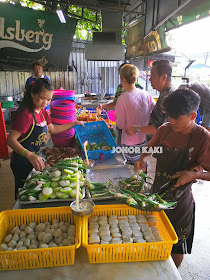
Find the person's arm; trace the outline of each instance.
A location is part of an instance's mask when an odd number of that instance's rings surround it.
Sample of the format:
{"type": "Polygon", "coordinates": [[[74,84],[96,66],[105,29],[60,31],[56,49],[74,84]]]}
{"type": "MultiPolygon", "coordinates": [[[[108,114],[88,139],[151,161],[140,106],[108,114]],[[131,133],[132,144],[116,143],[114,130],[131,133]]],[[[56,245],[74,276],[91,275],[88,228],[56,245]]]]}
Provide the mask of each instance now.
{"type": "Polygon", "coordinates": [[[185,171],[178,172],[172,176],[174,177],[172,178],[178,178],[178,179],[174,187],[178,187],[187,183],[194,180],[198,179],[210,181],[210,172],[203,172],[189,171],[185,170],[185,171]]]}
{"type": "MultiPolygon", "coordinates": [[[[150,125],[146,126],[142,126],[142,127],[140,126],[139,128],[141,133],[148,134],[155,134],[157,130],[153,125],[150,125]]],[[[130,136],[132,136],[136,134],[136,127],[138,127],[134,125],[129,127],[125,130],[126,134],[128,134],[130,136]]]]}
{"type": "Polygon", "coordinates": [[[173,178],[178,178],[178,180],[176,184],[175,183],[175,187],[180,187],[178,186],[183,185],[189,182],[197,179],[206,180],[210,181],[210,163],[209,159],[210,151],[210,133],[206,132],[200,137],[204,139],[205,139],[201,147],[199,152],[196,157],[196,161],[193,166],[187,170],[182,171],[177,173],[173,175],[173,178]],[[198,168],[200,166],[205,170],[208,172],[201,172],[198,168]],[[199,170],[197,173],[196,169],[198,169],[199,170]]]}
{"type": "Polygon", "coordinates": [[[84,123],[81,121],[73,121],[75,122],[71,122],[66,124],[58,125],[54,125],[51,123],[48,125],[48,129],[51,134],[56,134],[64,132],[67,130],[71,129],[72,128],[76,125],[80,125],[84,127],[84,123]]]}
{"type": "MultiPolygon", "coordinates": [[[[152,154],[153,153],[141,153],[139,161],[135,162],[134,164],[134,168],[137,173],[139,173],[141,169],[141,171],[145,172],[146,168],[146,161],[147,161],[151,158],[152,154]]],[[[158,129],[153,138],[147,143],[146,147],[149,149],[150,147],[154,147],[159,145],[159,142],[160,136],[162,132],[160,132],[160,129],[158,129]]]]}
{"type": "Polygon", "coordinates": [[[11,130],[11,131],[8,136],[7,141],[7,145],[11,147],[16,153],[21,155],[29,160],[29,161],[33,166],[36,170],[42,170],[45,166],[43,160],[38,155],[34,154],[28,150],[24,150],[26,149],[18,142],[18,138],[20,137],[22,133],[14,130],[11,130]]]}
{"type": "Polygon", "coordinates": [[[98,107],[99,109],[103,109],[108,111],[109,110],[114,110],[115,108],[116,103],[114,101],[108,104],[99,105],[98,107]]]}
{"type": "Polygon", "coordinates": [[[123,92],[122,85],[118,85],[115,96],[114,95],[114,99],[113,102],[112,102],[108,104],[99,105],[98,108],[101,109],[110,110],[114,110],[116,106],[117,100],[118,98],[122,93],[123,92]]]}

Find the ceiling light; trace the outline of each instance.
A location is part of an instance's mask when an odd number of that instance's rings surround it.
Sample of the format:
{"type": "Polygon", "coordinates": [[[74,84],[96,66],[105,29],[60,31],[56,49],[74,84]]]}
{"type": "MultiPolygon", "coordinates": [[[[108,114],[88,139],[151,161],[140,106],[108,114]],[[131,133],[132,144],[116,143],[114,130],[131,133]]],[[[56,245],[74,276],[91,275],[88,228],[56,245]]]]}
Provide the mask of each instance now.
{"type": "Polygon", "coordinates": [[[62,10],[57,10],[56,12],[59,18],[61,23],[66,23],[66,20],[62,10]]]}

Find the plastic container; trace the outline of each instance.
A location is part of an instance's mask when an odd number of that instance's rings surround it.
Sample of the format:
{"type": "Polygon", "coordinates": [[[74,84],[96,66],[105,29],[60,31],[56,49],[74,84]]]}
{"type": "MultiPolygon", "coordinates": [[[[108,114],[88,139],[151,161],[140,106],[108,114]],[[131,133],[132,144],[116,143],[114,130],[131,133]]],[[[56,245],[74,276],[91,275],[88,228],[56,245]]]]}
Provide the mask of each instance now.
{"type": "Polygon", "coordinates": [[[116,122],[115,118],[116,112],[115,110],[112,110],[108,111],[108,116],[111,121],[116,122]]]}
{"type": "Polygon", "coordinates": [[[116,111],[115,110],[112,110],[108,111],[108,117],[110,120],[112,125],[116,125],[116,118],[115,120],[116,111]]]}
{"type": "MultiPolygon", "coordinates": [[[[173,244],[177,243],[178,239],[176,234],[171,224],[164,211],[153,213],[157,220],[157,225],[156,225],[163,240],[162,242],[153,242],[124,244],[90,245],[88,243],[88,217],[83,217],[82,223],[83,223],[82,241],[82,245],[87,248],[88,258],[90,263],[105,263],[128,262],[145,261],[164,260],[168,259],[170,255],[173,244]]],[[[130,207],[126,205],[122,204],[123,205],[96,205],[92,212],[91,216],[112,215],[124,216],[125,215],[133,215],[146,214],[139,210],[130,207]]]]}
{"type": "MultiPolygon", "coordinates": [[[[65,119],[61,118],[58,116],[57,115],[55,119],[54,115],[51,114],[51,117],[52,123],[57,125],[58,124],[66,124],[67,122],[65,119]]],[[[71,122],[76,121],[76,117],[70,117],[69,119],[68,117],[68,122],[71,122]]]]}
{"type": "Polygon", "coordinates": [[[68,147],[73,146],[71,145],[75,142],[75,138],[73,136],[71,137],[61,137],[52,135],[51,138],[52,136],[52,141],[54,145],[54,146],[59,147],[68,147]]]}
{"type": "MultiPolygon", "coordinates": [[[[51,103],[51,115],[52,123],[58,125],[60,125],[76,121],[76,105],[75,101],[69,100],[56,100],[51,103]]],[[[54,145],[59,147],[63,146],[67,147],[71,145],[72,141],[73,136],[74,138],[75,132],[74,128],[71,128],[65,132],[54,135],[52,135],[52,140],[54,144],[54,145]]]]}
{"type": "Polygon", "coordinates": [[[2,109],[3,108],[14,108],[14,101],[5,101],[1,102],[2,109]]]}
{"type": "Polygon", "coordinates": [[[57,100],[75,100],[75,91],[71,90],[65,90],[61,88],[60,89],[54,90],[54,98],[52,99],[57,100]]]}
{"type": "Polygon", "coordinates": [[[10,210],[1,212],[0,217],[0,243],[2,243],[6,235],[16,226],[34,221],[38,223],[48,221],[50,222],[54,219],[58,219],[61,221],[69,222],[72,224],[76,225],[75,245],[62,247],[57,247],[42,249],[32,249],[16,251],[0,251],[0,270],[9,270],[24,269],[44,267],[50,267],[59,266],[70,265],[74,264],[75,256],[75,250],[80,247],[81,243],[81,218],[73,215],[70,207],[57,207],[53,208],[42,208],[18,210],[10,210]]]}
{"type": "MultiPolygon", "coordinates": [[[[99,122],[95,122],[85,123],[85,127],[80,126],[76,125],[75,128],[76,133],[81,146],[84,154],[84,147],[83,145],[85,141],[91,142],[95,142],[97,144],[100,142],[104,142],[112,147],[117,147],[117,145],[109,129],[104,121],[97,121],[99,122]]],[[[90,159],[99,159],[102,154],[103,158],[109,158],[114,156],[114,153],[112,153],[112,150],[108,151],[104,151],[104,149],[100,149],[102,150],[90,151],[87,152],[89,160],[90,159]]]]}
{"type": "Polygon", "coordinates": [[[54,112],[62,114],[62,110],[64,112],[75,111],[76,107],[76,102],[71,100],[55,100],[57,101],[52,101],[50,105],[51,110],[54,112]]]}

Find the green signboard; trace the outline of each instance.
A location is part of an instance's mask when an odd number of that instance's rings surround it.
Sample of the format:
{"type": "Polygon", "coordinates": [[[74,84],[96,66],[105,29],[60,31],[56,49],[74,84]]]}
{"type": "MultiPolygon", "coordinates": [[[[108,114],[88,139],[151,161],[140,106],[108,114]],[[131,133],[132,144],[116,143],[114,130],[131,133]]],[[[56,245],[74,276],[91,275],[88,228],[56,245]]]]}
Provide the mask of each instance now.
{"type": "Polygon", "coordinates": [[[39,59],[46,59],[48,62],[47,67],[53,68],[66,69],[68,62],[69,54],[72,46],[72,42],[77,20],[73,18],[66,18],[66,23],[61,23],[56,14],[40,11],[36,11],[32,9],[22,7],[9,4],[0,4],[0,65],[2,69],[6,64],[6,68],[17,69],[21,70],[30,68],[33,62],[39,59]]]}
{"type": "Polygon", "coordinates": [[[187,4],[179,11],[168,20],[165,22],[164,27],[165,27],[167,31],[195,21],[205,17],[210,16],[210,0],[192,0],[187,4]]]}
{"type": "Polygon", "coordinates": [[[145,38],[144,37],[144,29],[145,19],[143,16],[142,18],[130,25],[128,29],[127,36],[127,41],[126,39],[127,46],[126,57],[129,58],[133,58],[141,56],[149,56],[155,54],[166,52],[170,50],[170,48],[167,44],[165,38],[165,31],[163,26],[161,26],[156,30],[152,32],[145,38]]]}

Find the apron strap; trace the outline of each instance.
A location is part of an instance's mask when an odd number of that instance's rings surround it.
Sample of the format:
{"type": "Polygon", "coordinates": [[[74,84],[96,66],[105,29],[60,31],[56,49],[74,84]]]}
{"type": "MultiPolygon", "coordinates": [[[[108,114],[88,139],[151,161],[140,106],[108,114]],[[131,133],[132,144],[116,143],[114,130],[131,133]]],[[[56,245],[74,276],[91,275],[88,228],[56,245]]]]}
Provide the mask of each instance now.
{"type": "Polygon", "coordinates": [[[48,131],[48,127],[47,122],[43,114],[42,110],[41,109],[41,113],[45,122],[47,129],[47,133],[48,131]]]}
{"type": "Polygon", "coordinates": [[[19,143],[20,143],[26,140],[32,133],[35,126],[35,121],[33,117],[33,124],[31,129],[27,136],[19,141],[19,143]]]}

